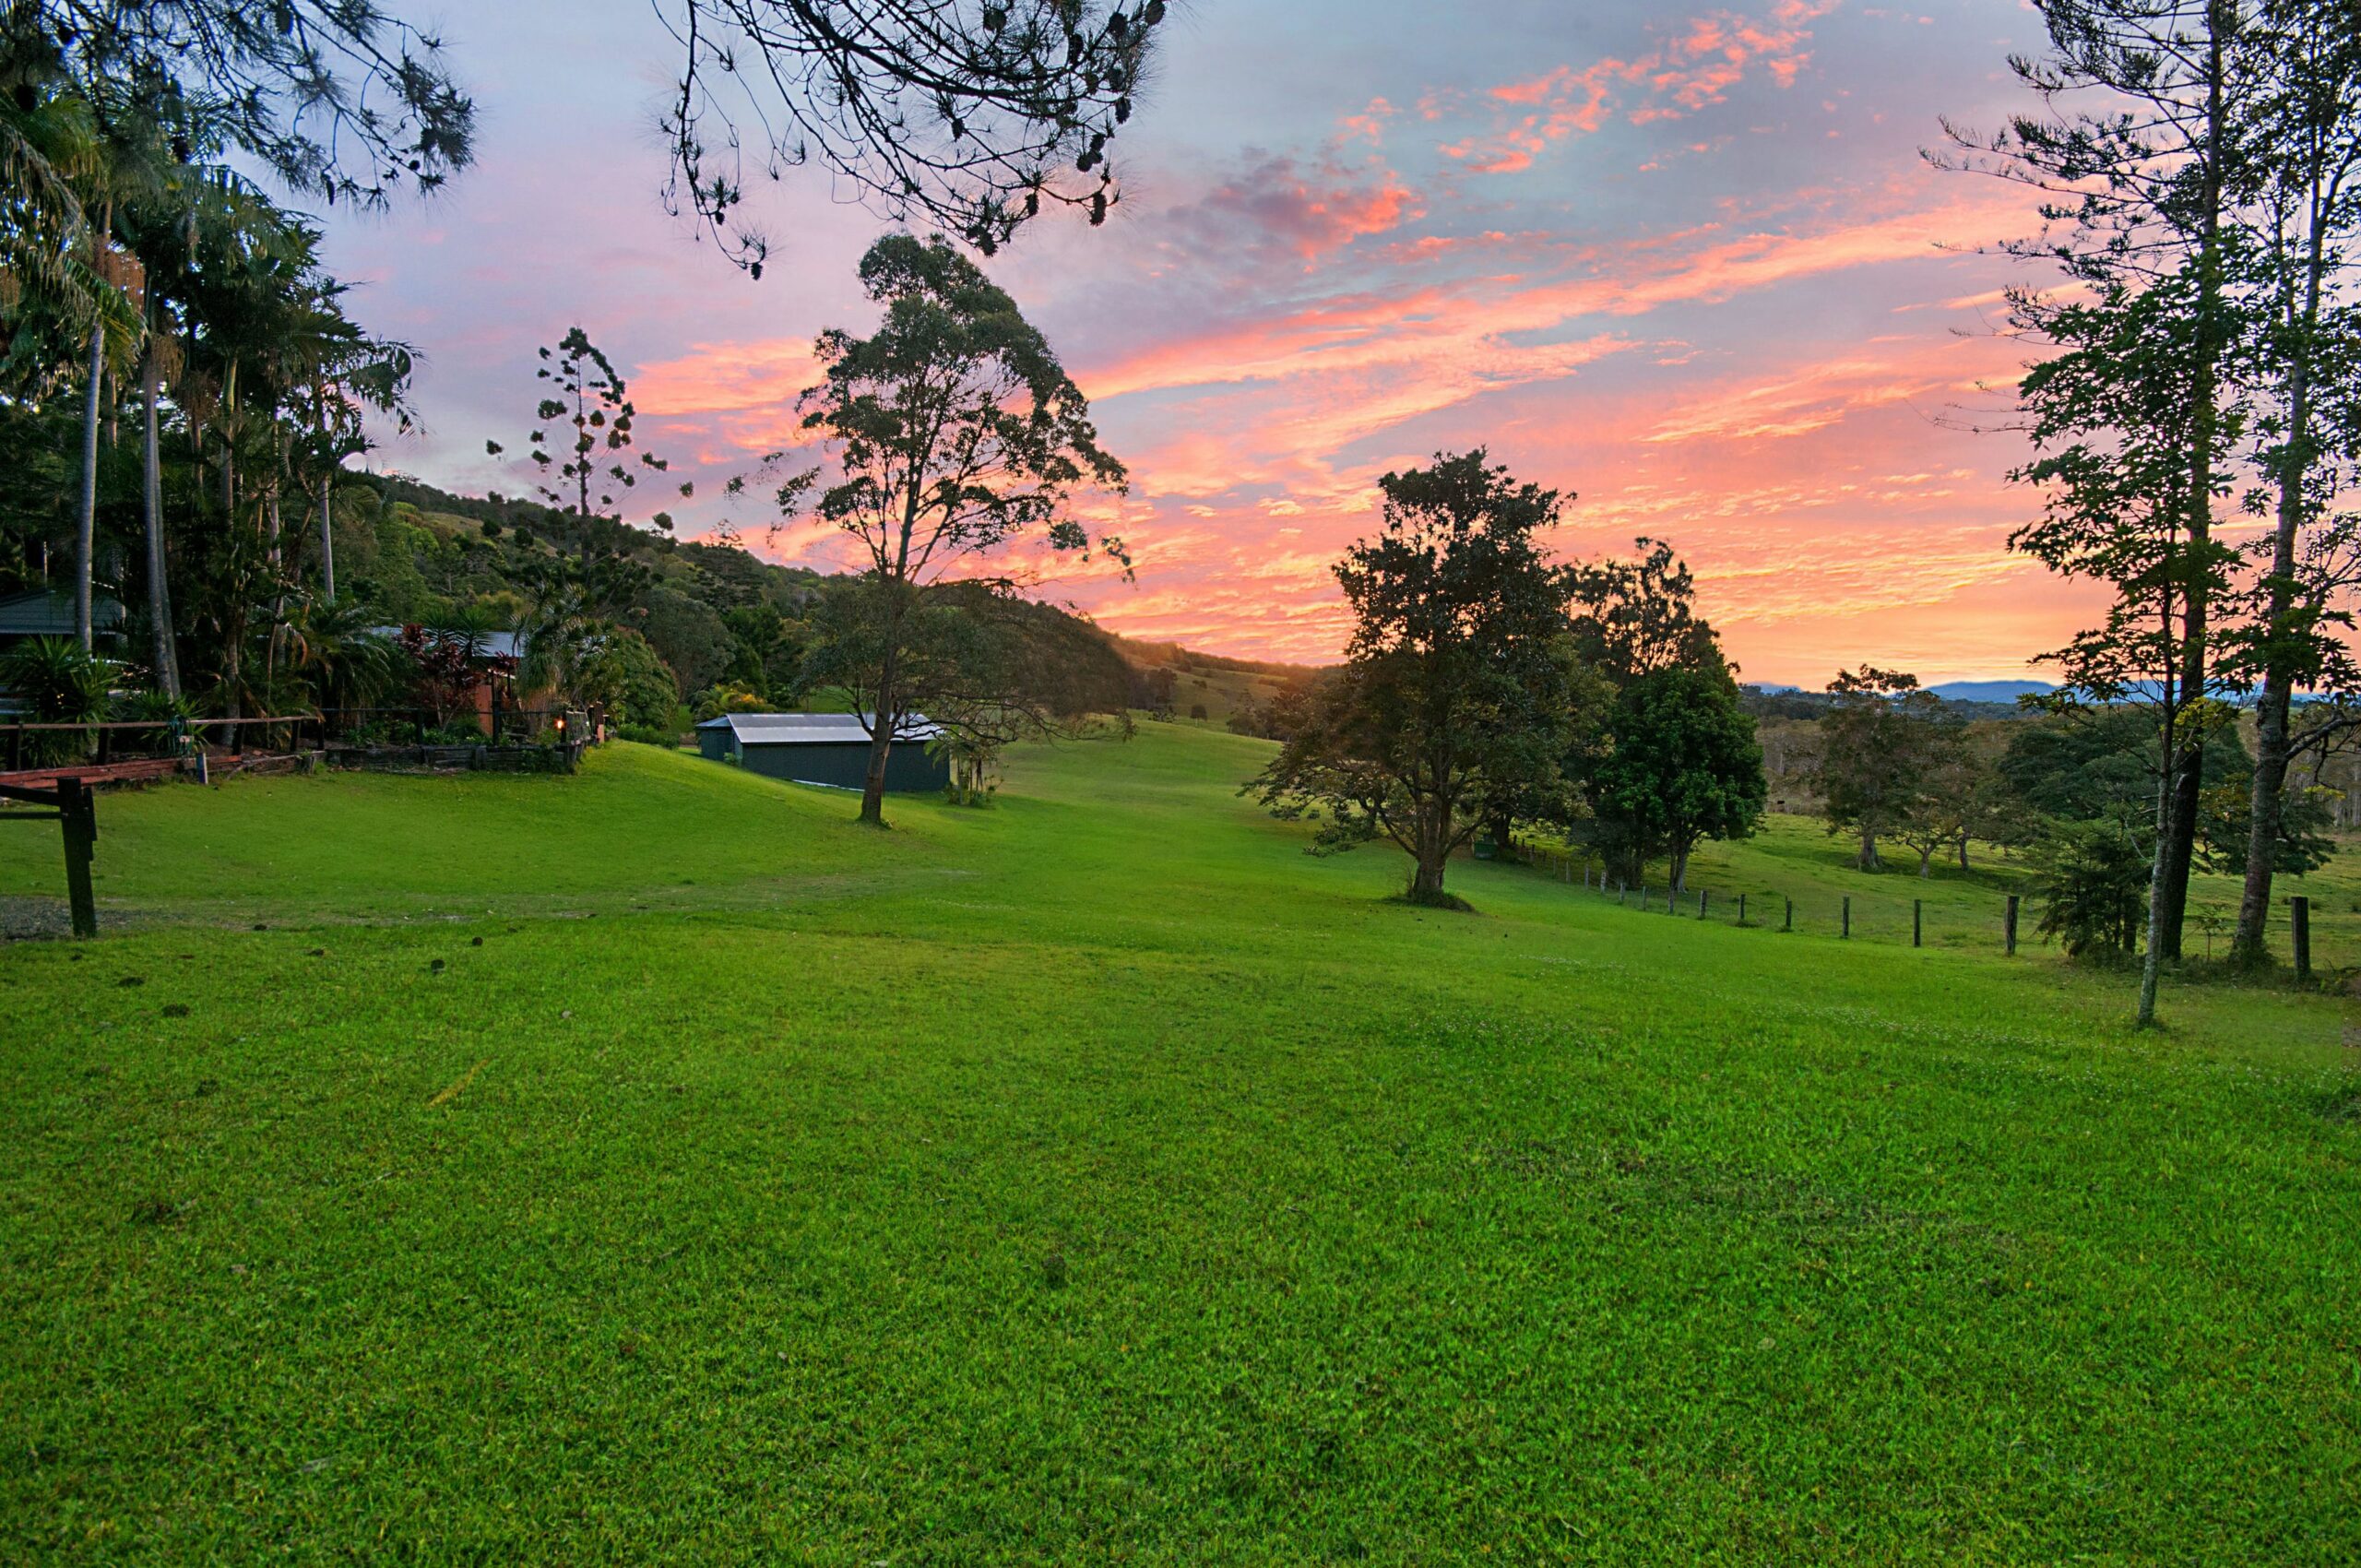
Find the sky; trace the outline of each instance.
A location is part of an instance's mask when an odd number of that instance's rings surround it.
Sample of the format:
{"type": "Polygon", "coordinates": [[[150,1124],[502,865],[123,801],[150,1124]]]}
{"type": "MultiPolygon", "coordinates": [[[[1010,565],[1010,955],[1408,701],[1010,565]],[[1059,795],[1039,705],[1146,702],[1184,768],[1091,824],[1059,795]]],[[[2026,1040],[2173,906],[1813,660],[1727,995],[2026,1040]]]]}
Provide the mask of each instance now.
{"type": "MultiPolygon", "coordinates": [[[[1890,7],[1834,0],[1186,0],[1163,28],[1158,81],[1116,145],[1127,194],[1104,229],[1047,218],[989,267],[1065,360],[1132,483],[1078,508],[1129,541],[1136,572],[1053,561],[1040,591],[1124,634],[1238,656],[1320,663],[1337,656],[1347,628],[1331,563],[1379,525],[1378,476],[1468,447],[1572,497],[1551,545],[1568,557],[1629,554],[1638,535],[1667,540],[1696,571],[1700,599],[1746,679],[1815,686],[1863,661],[1935,680],[2018,677],[2095,613],[2092,596],[2005,550],[2037,500],[2005,479],[2025,451],[1998,422],[2023,350],[1999,335],[1998,291],[2027,270],[1988,247],[2034,226],[2025,192],[1927,163],[1945,118],[1983,126],[2025,105],[2005,60],[2037,42],[2034,14],[2016,0],[1890,7]]],[[[438,28],[482,113],[477,164],[445,196],[331,225],[327,255],[367,326],[422,347],[422,434],[387,439],[369,463],[466,492],[528,493],[530,476],[483,442],[519,451],[533,422],[535,349],[580,323],[629,378],[642,445],[699,481],[697,502],[646,493],[634,517],[670,505],[692,537],[721,520],[721,481],[796,436],[794,406],[820,329],[874,324],[853,269],[888,220],[813,169],[755,190],[750,206],[774,244],[765,278],[751,282],[658,202],[665,152],[653,126],[674,56],[647,0],[509,0],[473,7],[389,6],[438,28]]],[[[734,518],[764,554],[825,567],[848,559],[825,529],[740,507],[734,518]]]]}

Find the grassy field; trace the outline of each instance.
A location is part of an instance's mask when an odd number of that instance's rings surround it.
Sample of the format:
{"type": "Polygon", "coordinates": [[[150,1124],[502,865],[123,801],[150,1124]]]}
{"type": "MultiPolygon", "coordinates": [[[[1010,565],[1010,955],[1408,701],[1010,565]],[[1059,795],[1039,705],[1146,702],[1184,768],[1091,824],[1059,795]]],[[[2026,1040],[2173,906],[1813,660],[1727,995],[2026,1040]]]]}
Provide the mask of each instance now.
{"type": "MultiPolygon", "coordinates": [[[[2002,950],[2004,901],[2011,892],[2023,897],[2021,941],[2036,944],[2039,915],[2031,870],[2021,855],[1991,846],[1975,845],[1968,870],[1938,857],[1921,878],[1915,850],[1885,846],[1886,872],[1866,874],[1855,867],[1856,840],[1828,835],[1821,819],[1774,814],[1750,840],[1702,845],[1692,860],[1688,885],[1709,894],[1709,918],[1734,921],[1738,895],[1749,895],[1749,922],[1783,923],[1786,899],[1793,899],[1797,930],[1830,934],[1841,929],[1845,899],[1852,902],[1852,930],[1857,940],[1909,943],[1914,903],[1922,905],[1922,936],[1927,944],[1992,953],[2002,950]]],[[[2361,847],[2350,846],[2326,867],[2305,877],[2279,877],[2269,930],[2273,949],[2283,964],[2290,957],[2287,897],[2301,894],[2310,898],[2314,960],[2320,970],[2361,968],[2361,847]]],[[[2191,920],[2186,932],[2187,954],[2194,958],[2226,955],[2242,890],[2238,877],[2201,872],[2191,878],[2191,920]]],[[[1653,867],[1652,898],[1661,905],[1666,885],[1664,866],[1653,867]]],[[[1680,901],[1683,913],[1695,913],[1694,897],[1680,901]]]]}
{"type": "MultiPolygon", "coordinates": [[[[1025,756],[992,811],[897,801],[890,836],[852,829],[850,801],[641,747],[609,747],[576,779],[318,778],[164,790],[102,802],[101,912],[128,934],[0,951],[0,1562],[2323,1562],[2361,1558],[2361,1087],[2339,1000],[2272,990],[2168,988],[2165,1033],[2129,1035],[2125,982],[2058,963],[1643,916],[1509,865],[1453,866],[1473,917],[1392,904],[1400,858],[1372,849],[1324,860],[1233,793],[1267,748],[1179,725],[1025,756]]],[[[53,894],[54,840],[25,826],[0,839],[0,896],[53,894]]],[[[1787,826],[1729,860],[1809,861],[1806,828],[1787,826]]]]}

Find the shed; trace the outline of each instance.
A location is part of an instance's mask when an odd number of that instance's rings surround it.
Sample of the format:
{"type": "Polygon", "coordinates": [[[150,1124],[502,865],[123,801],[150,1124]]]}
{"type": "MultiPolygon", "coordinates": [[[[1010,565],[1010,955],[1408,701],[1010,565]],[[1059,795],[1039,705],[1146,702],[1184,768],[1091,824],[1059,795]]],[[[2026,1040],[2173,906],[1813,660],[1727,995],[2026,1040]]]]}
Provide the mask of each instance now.
{"type": "MultiPolygon", "coordinates": [[[[38,636],[72,637],[75,634],[75,604],[70,594],[50,590],[35,589],[0,598],[0,647],[38,636]]],[[[93,631],[97,636],[111,636],[120,632],[124,617],[121,604],[103,594],[92,595],[93,631]]]]}
{"type": "MultiPolygon", "coordinates": [[[[730,714],[697,725],[700,753],[709,760],[733,763],[770,778],[854,790],[864,786],[871,742],[867,716],[850,713],[730,714]]],[[[942,734],[941,727],[918,715],[904,718],[888,759],[885,787],[889,792],[920,792],[945,789],[949,782],[949,759],[927,754],[926,745],[942,734]]]]}

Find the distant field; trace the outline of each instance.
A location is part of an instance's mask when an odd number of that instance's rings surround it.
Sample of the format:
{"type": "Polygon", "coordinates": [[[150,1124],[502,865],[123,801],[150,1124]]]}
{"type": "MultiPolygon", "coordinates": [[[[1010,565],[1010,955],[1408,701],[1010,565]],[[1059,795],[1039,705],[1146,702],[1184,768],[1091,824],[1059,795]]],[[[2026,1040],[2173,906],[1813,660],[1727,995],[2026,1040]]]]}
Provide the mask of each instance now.
{"type": "MultiPolygon", "coordinates": [[[[1323,860],[1235,793],[1268,746],[1180,724],[1135,740],[1025,752],[991,811],[896,800],[891,835],[854,829],[847,794],[772,783],[673,752],[610,746],[576,778],[326,777],[160,790],[101,802],[101,912],[129,934],[0,950],[0,1561],[128,1563],[256,1561],[991,1562],[2339,1562],[2359,1558],[2361,1087],[2340,1000],[2284,991],[2168,987],[2164,1034],[2130,1035],[2127,983],[2059,962],[1645,916],[1511,865],[1453,865],[1473,917],[1388,903],[1403,862],[1377,849],[1323,860]]],[[[1851,886],[1816,826],[1788,821],[1703,863],[1738,884],[1851,886]]],[[[0,836],[0,896],[53,897],[54,839],[23,826],[0,836]]],[[[1965,911],[1996,885],[1947,874],[1927,891],[1965,911]]]]}

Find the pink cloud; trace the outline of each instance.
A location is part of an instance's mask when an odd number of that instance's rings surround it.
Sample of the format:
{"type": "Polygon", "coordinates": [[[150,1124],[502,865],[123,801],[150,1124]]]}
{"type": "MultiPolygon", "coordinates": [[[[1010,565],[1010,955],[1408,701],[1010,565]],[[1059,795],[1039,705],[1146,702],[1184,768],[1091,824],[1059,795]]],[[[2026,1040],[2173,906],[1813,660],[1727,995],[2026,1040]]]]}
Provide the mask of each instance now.
{"type": "MultiPolygon", "coordinates": [[[[1803,25],[1830,7],[1781,0],[1771,26],[1725,11],[1690,19],[1655,47],[1629,59],[1604,57],[1581,70],[1566,65],[1535,77],[1493,88],[1489,96],[1493,102],[1531,112],[1439,148],[1477,174],[1512,172],[1527,169],[1552,142],[1599,131],[1618,107],[1621,91],[1637,89],[1644,100],[1628,110],[1627,118],[1636,126],[1684,116],[1723,101],[1758,62],[1780,88],[1791,87],[1811,57],[1802,47],[1811,35],[1803,25]]],[[[1444,106],[1439,100],[1430,118],[1441,118],[1444,106]]]]}

